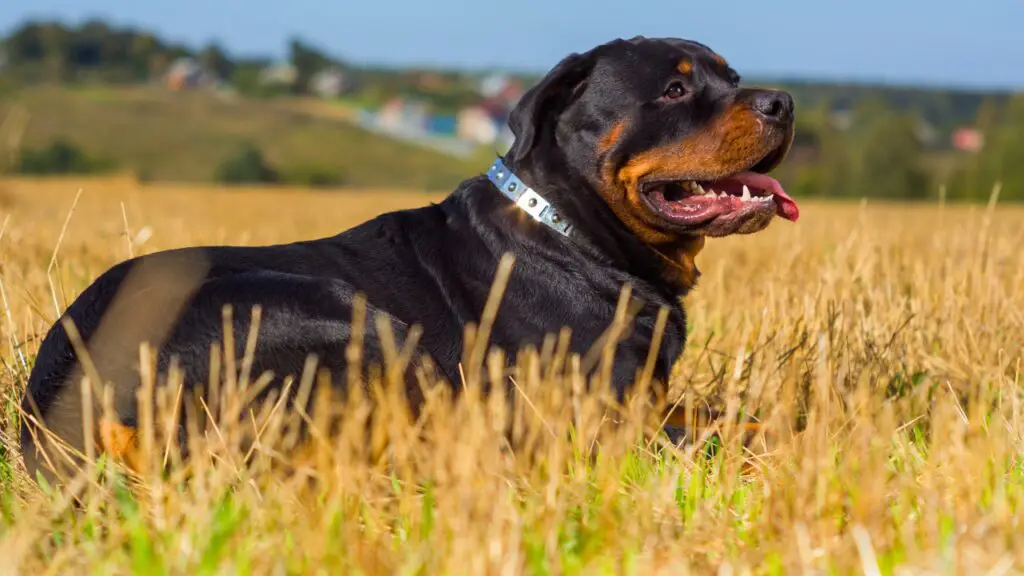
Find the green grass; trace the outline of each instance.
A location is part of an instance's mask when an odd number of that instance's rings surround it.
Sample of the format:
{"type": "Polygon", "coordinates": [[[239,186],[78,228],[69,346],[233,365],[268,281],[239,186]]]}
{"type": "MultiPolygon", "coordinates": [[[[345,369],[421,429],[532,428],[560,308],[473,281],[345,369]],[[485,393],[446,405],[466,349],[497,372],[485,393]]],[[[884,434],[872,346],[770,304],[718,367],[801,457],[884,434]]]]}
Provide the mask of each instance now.
{"type": "Polygon", "coordinates": [[[158,88],[34,87],[0,98],[0,122],[15,105],[30,113],[21,147],[40,148],[59,136],[71,140],[91,155],[110,159],[146,180],[193,182],[212,180],[217,165],[233,154],[246,140],[253,140],[281,172],[318,169],[341,175],[346,185],[422,189],[450,189],[466,177],[486,170],[489,155],[463,160],[367,132],[338,117],[317,113],[317,107],[281,100],[227,99],[204,93],[173,93],[158,88]]]}

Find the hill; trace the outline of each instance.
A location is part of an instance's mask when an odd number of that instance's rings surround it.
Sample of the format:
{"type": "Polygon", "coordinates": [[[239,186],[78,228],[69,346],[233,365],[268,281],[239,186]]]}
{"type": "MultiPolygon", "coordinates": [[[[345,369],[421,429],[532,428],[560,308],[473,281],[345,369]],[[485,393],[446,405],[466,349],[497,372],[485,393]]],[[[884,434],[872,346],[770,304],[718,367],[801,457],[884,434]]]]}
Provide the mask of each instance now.
{"type": "MultiPolygon", "coordinates": [[[[536,76],[495,71],[367,67],[327,53],[297,38],[290,39],[285,61],[257,57],[235,58],[214,42],[200,48],[178,45],[145,30],[113,27],[99,20],[69,26],[53,21],[25,22],[0,42],[0,123],[15,101],[27,109],[29,120],[18,165],[4,151],[18,150],[19,115],[0,129],[0,166],[25,174],[94,172],[112,165],[132,171],[145,180],[282,182],[298,184],[449,189],[468,175],[481,172],[493,153],[508,143],[507,115],[536,76]],[[454,158],[440,152],[440,145],[474,146],[473,142],[489,142],[476,158],[454,158]],[[388,139],[386,133],[410,139],[404,143],[388,139]],[[432,149],[411,142],[431,142],[432,149]]],[[[1002,182],[1001,200],[1024,200],[1024,165],[1018,162],[1024,146],[1024,94],[783,79],[757,79],[752,82],[790,89],[800,111],[793,155],[777,174],[800,196],[906,198],[987,201],[996,182],[1002,182]]]]}
{"type": "MultiPolygon", "coordinates": [[[[287,176],[315,173],[329,173],[348,186],[446,189],[486,167],[487,158],[464,160],[374,134],[347,122],[345,111],[322,102],[314,106],[300,99],[255,100],[225,97],[205,92],[174,92],[146,87],[79,87],[31,86],[0,100],[0,120],[17,107],[27,112],[28,121],[19,141],[23,149],[42,147],[57,139],[69,140],[89,154],[114,161],[119,169],[133,171],[143,180],[210,181],[218,165],[248,142],[254,143],[274,167],[287,176]]],[[[0,147],[9,142],[12,134],[6,134],[0,147]]]]}
{"type": "MultiPolygon", "coordinates": [[[[395,97],[412,97],[425,102],[434,110],[448,114],[481,101],[480,82],[498,71],[492,70],[453,70],[371,66],[332,54],[297,37],[288,41],[286,62],[276,62],[272,58],[231,56],[230,49],[213,42],[201,47],[185,46],[162,37],[153,30],[116,26],[102,20],[91,20],[74,25],[52,20],[28,20],[0,40],[0,95],[6,84],[29,85],[40,82],[61,83],[142,84],[164,76],[179,58],[193,58],[209,75],[247,95],[264,97],[285,94],[316,94],[316,74],[326,70],[342,70],[345,80],[339,93],[372,109],[395,97]],[[285,65],[291,70],[279,70],[289,79],[268,83],[264,75],[274,64],[285,65]]],[[[748,78],[754,83],[778,85],[791,91],[801,109],[823,105],[835,110],[850,110],[867,100],[878,100],[888,107],[921,116],[946,136],[955,126],[972,123],[980,106],[988,99],[1001,106],[1008,94],[999,92],[799,79],[798,78],[748,78]]],[[[504,74],[524,86],[532,85],[546,70],[504,74]]]]}

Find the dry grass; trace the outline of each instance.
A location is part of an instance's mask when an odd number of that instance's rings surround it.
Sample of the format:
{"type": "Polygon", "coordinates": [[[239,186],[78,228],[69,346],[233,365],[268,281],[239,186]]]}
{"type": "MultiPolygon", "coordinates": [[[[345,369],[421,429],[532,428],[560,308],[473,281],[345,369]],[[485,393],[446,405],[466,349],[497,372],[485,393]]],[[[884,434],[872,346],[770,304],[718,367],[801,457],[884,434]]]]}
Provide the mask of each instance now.
{"type": "Polygon", "coordinates": [[[585,394],[571,370],[545,370],[535,355],[523,362],[516,384],[529,401],[513,407],[477,398],[473,388],[454,409],[433,397],[421,422],[410,422],[386,393],[375,413],[357,396],[338,409],[345,416],[343,429],[303,450],[293,448],[282,413],[264,414],[267,424],[244,466],[238,445],[243,429],[227,421],[193,441],[204,457],[164,478],[149,470],[127,484],[111,466],[85,471],[71,486],[85,505],[72,508],[68,494],[39,490],[19,470],[13,407],[38,341],[57,311],[105,267],[131,254],[196,243],[266,243],[331,234],[377,212],[426,202],[420,194],[369,192],[339,194],[294,192],[137,189],[129,182],[1,182],[0,278],[9,306],[3,325],[4,465],[0,554],[9,573],[305,573],[434,574],[601,573],[664,574],[719,573],[1014,574],[1024,567],[1021,354],[1024,336],[1024,209],[880,205],[807,205],[800,224],[777,223],[760,235],[711,242],[699,259],[705,277],[686,304],[694,327],[675,385],[685,398],[717,397],[731,410],[756,411],[773,434],[770,451],[744,452],[727,426],[718,454],[710,456],[652,444],[638,433],[651,417],[638,405],[612,426],[600,394],[585,394]],[[511,450],[503,450],[505,423],[512,425],[511,450]],[[50,279],[46,270],[62,237],[50,279]],[[84,189],[64,230],[78,188],[84,189]],[[273,473],[289,463],[292,474],[273,473]]]}

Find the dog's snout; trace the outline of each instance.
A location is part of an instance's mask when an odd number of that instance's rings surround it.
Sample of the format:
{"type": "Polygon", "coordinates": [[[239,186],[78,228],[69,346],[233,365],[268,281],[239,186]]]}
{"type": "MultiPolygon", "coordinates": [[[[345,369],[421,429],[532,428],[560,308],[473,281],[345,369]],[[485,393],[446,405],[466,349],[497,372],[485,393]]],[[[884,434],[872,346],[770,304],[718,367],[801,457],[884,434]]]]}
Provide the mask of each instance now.
{"type": "Polygon", "coordinates": [[[751,101],[752,108],[767,120],[779,122],[788,122],[792,120],[794,104],[792,98],[787,92],[774,90],[760,90],[753,94],[751,101]]]}

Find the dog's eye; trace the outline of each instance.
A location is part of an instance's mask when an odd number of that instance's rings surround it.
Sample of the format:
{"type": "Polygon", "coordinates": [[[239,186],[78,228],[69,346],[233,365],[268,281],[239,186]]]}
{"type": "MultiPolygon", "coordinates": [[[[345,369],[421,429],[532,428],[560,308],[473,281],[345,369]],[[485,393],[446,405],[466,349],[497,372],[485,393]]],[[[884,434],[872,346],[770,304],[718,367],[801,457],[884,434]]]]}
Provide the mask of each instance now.
{"type": "Polygon", "coordinates": [[[664,98],[670,100],[676,100],[686,95],[686,90],[682,83],[677,81],[670,84],[666,89],[663,95],[664,98]]]}

